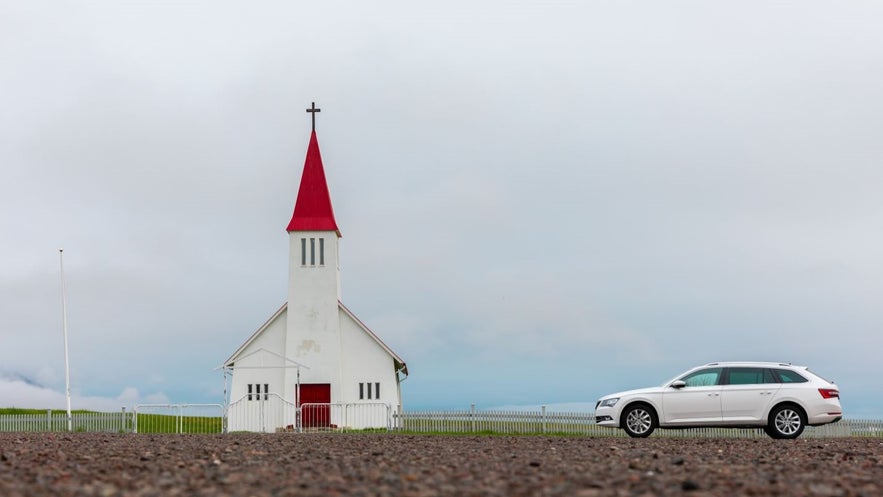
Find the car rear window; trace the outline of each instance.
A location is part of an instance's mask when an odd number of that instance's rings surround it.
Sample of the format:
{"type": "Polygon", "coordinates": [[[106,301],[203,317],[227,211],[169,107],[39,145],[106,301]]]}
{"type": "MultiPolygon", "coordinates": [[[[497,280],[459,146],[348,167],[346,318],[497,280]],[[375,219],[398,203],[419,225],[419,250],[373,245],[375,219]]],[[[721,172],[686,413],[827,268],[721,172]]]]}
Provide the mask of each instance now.
{"type": "Polygon", "coordinates": [[[774,369],[776,375],[781,383],[800,383],[807,382],[808,380],[795,371],[790,370],[778,369],[774,369]]]}

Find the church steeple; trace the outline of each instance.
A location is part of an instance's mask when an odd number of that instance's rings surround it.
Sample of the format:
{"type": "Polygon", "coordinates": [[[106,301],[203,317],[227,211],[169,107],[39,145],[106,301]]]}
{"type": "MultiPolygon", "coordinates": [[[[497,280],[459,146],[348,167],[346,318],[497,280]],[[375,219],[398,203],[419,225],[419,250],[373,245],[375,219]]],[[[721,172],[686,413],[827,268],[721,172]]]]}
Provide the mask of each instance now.
{"type": "MultiPolygon", "coordinates": [[[[292,218],[287,228],[287,232],[298,231],[334,231],[339,238],[341,235],[335,219],[318,144],[315,128],[311,135],[296,202],[292,218]]],[[[314,108],[314,112],[319,110],[314,108]]]]}

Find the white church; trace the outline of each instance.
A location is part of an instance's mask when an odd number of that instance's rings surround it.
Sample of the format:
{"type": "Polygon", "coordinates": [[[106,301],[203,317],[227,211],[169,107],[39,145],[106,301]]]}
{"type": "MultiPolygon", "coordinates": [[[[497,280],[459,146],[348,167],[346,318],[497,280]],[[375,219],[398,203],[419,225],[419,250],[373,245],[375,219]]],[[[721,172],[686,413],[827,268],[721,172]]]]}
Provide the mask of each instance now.
{"type": "Polygon", "coordinates": [[[287,228],[289,244],[288,300],[223,363],[226,378],[231,377],[227,401],[228,431],[258,431],[265,432],[300,429],[355,428],[386,428],[394,413],[401,411],[402,402],[400,384],[408,374],[406,363],[341,302],[339,255],[340,232],[335,219],[315,130],[316,107],[314,103],[311,109],[313,125],[293,214],[287,228]]]}

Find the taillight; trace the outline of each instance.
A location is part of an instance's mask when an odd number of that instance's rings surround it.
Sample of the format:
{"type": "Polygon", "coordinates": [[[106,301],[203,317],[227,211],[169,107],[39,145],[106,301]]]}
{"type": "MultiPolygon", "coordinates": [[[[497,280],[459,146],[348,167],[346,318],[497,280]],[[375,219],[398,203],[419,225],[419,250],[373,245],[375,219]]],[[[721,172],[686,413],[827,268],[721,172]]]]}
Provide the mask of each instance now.
{"type": "Polygon", "coordinates": [[[818,390],[822,397],[826,399],[833,398],[839,398],[839,391],[835,389],[828,389],[820,388],[818,390]]]}

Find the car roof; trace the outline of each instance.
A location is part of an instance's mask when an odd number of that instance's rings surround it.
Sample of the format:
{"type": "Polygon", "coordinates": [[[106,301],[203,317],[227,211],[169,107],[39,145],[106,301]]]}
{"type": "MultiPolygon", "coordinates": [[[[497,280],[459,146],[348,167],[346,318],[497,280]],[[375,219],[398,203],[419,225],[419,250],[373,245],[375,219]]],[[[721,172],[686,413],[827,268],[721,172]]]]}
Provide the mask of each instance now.
{"type": "Polygon", "coordinates": [[[789,363],[781,362],[748,361],[726,361],[722,362],[717,362],[709,363],[701,367],[713,366],[736,367],[784,367],[806,369],[806,366],[800,366],[789,363]]]}

